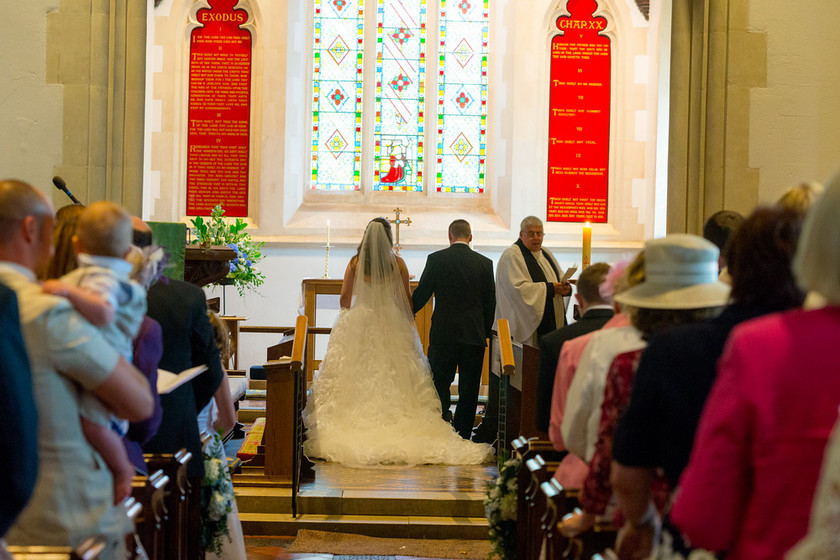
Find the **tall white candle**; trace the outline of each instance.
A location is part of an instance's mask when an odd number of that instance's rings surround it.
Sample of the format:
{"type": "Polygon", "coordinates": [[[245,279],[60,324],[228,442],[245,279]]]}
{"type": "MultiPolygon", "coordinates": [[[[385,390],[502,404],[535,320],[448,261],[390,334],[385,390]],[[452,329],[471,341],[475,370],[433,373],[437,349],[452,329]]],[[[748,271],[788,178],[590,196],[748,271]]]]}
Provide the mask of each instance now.
{"type": "Polygon", "coordinates": [[[586,269],[590,265],[591,251],[591,244],[592,230],[590,222],[587,222],[583,228],[582,258],[582,269],[586,269]]]}
{"type": "Polygon", "coordinates": [[[329,248],[330,244],[330,222],[331,221],[327,220],[327,245],[329,248]]]}

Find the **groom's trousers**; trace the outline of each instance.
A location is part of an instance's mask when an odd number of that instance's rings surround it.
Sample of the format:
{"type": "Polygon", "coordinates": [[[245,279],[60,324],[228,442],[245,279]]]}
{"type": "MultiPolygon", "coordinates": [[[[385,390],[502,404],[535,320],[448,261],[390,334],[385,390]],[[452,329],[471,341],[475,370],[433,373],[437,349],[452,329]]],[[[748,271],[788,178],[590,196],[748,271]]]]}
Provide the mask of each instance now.
{"type": "Polygon", "coordinates": [[[470,439],[475,420],[485,347],[476,345],[462,344],[431,344],[428,351],[428,357],[436,389],[440,399],[443,419],[448,421],[451,402],[450,387],[454,380],[457,369],[459,379],[458,388],[458,401],[453,420],[454,429],[465,439],[470,439]]]}

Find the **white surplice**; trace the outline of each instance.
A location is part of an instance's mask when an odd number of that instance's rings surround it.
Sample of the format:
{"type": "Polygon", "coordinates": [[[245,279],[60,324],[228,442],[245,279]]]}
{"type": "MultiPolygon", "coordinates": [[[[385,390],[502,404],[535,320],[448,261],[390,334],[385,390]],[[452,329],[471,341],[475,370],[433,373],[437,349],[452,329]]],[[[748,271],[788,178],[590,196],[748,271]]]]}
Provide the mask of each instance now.
{"type": "MultiPolygon", "coordinates": [[[[545,307],[545,299],[549,288],[546,283],[532,280],[519,246],[514,244],[503,252],[498,263],[496,274],[496,296],[497,300],[496,317],[508,319],[512,338],[518,342],[536,345],[535,332],[542,320],[545,307]]],[[[541,251],[532,254],[543,271],[548,282],[556,282],[560,281],[541,251]]],[[[562,296],[556,294],[553,299],[556,327],[563,326],[565,313],[562,296]]],[[[562,270],[548,250],[546,252],[556,266],[558,273],[562,274],[562,270]]]]}

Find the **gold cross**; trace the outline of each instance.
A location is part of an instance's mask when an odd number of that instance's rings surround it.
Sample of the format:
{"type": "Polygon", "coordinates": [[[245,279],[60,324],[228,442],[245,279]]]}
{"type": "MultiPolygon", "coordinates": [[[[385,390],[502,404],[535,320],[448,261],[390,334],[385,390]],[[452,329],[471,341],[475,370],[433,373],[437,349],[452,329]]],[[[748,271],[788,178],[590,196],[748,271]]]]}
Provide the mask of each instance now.
{"type": "Polygon", "coordinates": [[[389,223],[395,224],[396,229],[395,238],[394,250],[396,255],[400,255],[400,225],[403,224],[406,226],[411,226],[411,219],[409,218],[401,219],[400,217],[402,210],[396,207],[394,211],[396,215],[395,219],[388,219],[389,223]]]}

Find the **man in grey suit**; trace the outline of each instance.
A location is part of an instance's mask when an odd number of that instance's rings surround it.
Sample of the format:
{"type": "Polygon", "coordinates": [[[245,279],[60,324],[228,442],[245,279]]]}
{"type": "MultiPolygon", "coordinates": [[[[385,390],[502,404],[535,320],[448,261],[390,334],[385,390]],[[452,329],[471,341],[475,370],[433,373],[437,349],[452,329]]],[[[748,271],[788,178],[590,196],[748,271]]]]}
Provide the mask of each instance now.
{"type": "Polygon", "coordinates": [[[430,331],[428,356],[436,388],[440,397],[443,417],[448,420],[450,404],[450,388],[457,370],[459,378],[458,401],[453,421],[455,430],[465,439],[470,439],[475,416],[486,341],[490,334],[495,314],[495,285],[492,261],[468,247],[472,237],[470,223],[459,218],[450,224],[448,232],[450,247],[430,254],[418,285],[413,294],[413,308],[415,313],[422,309],[433,294],[435,299],[430,331]]]}

